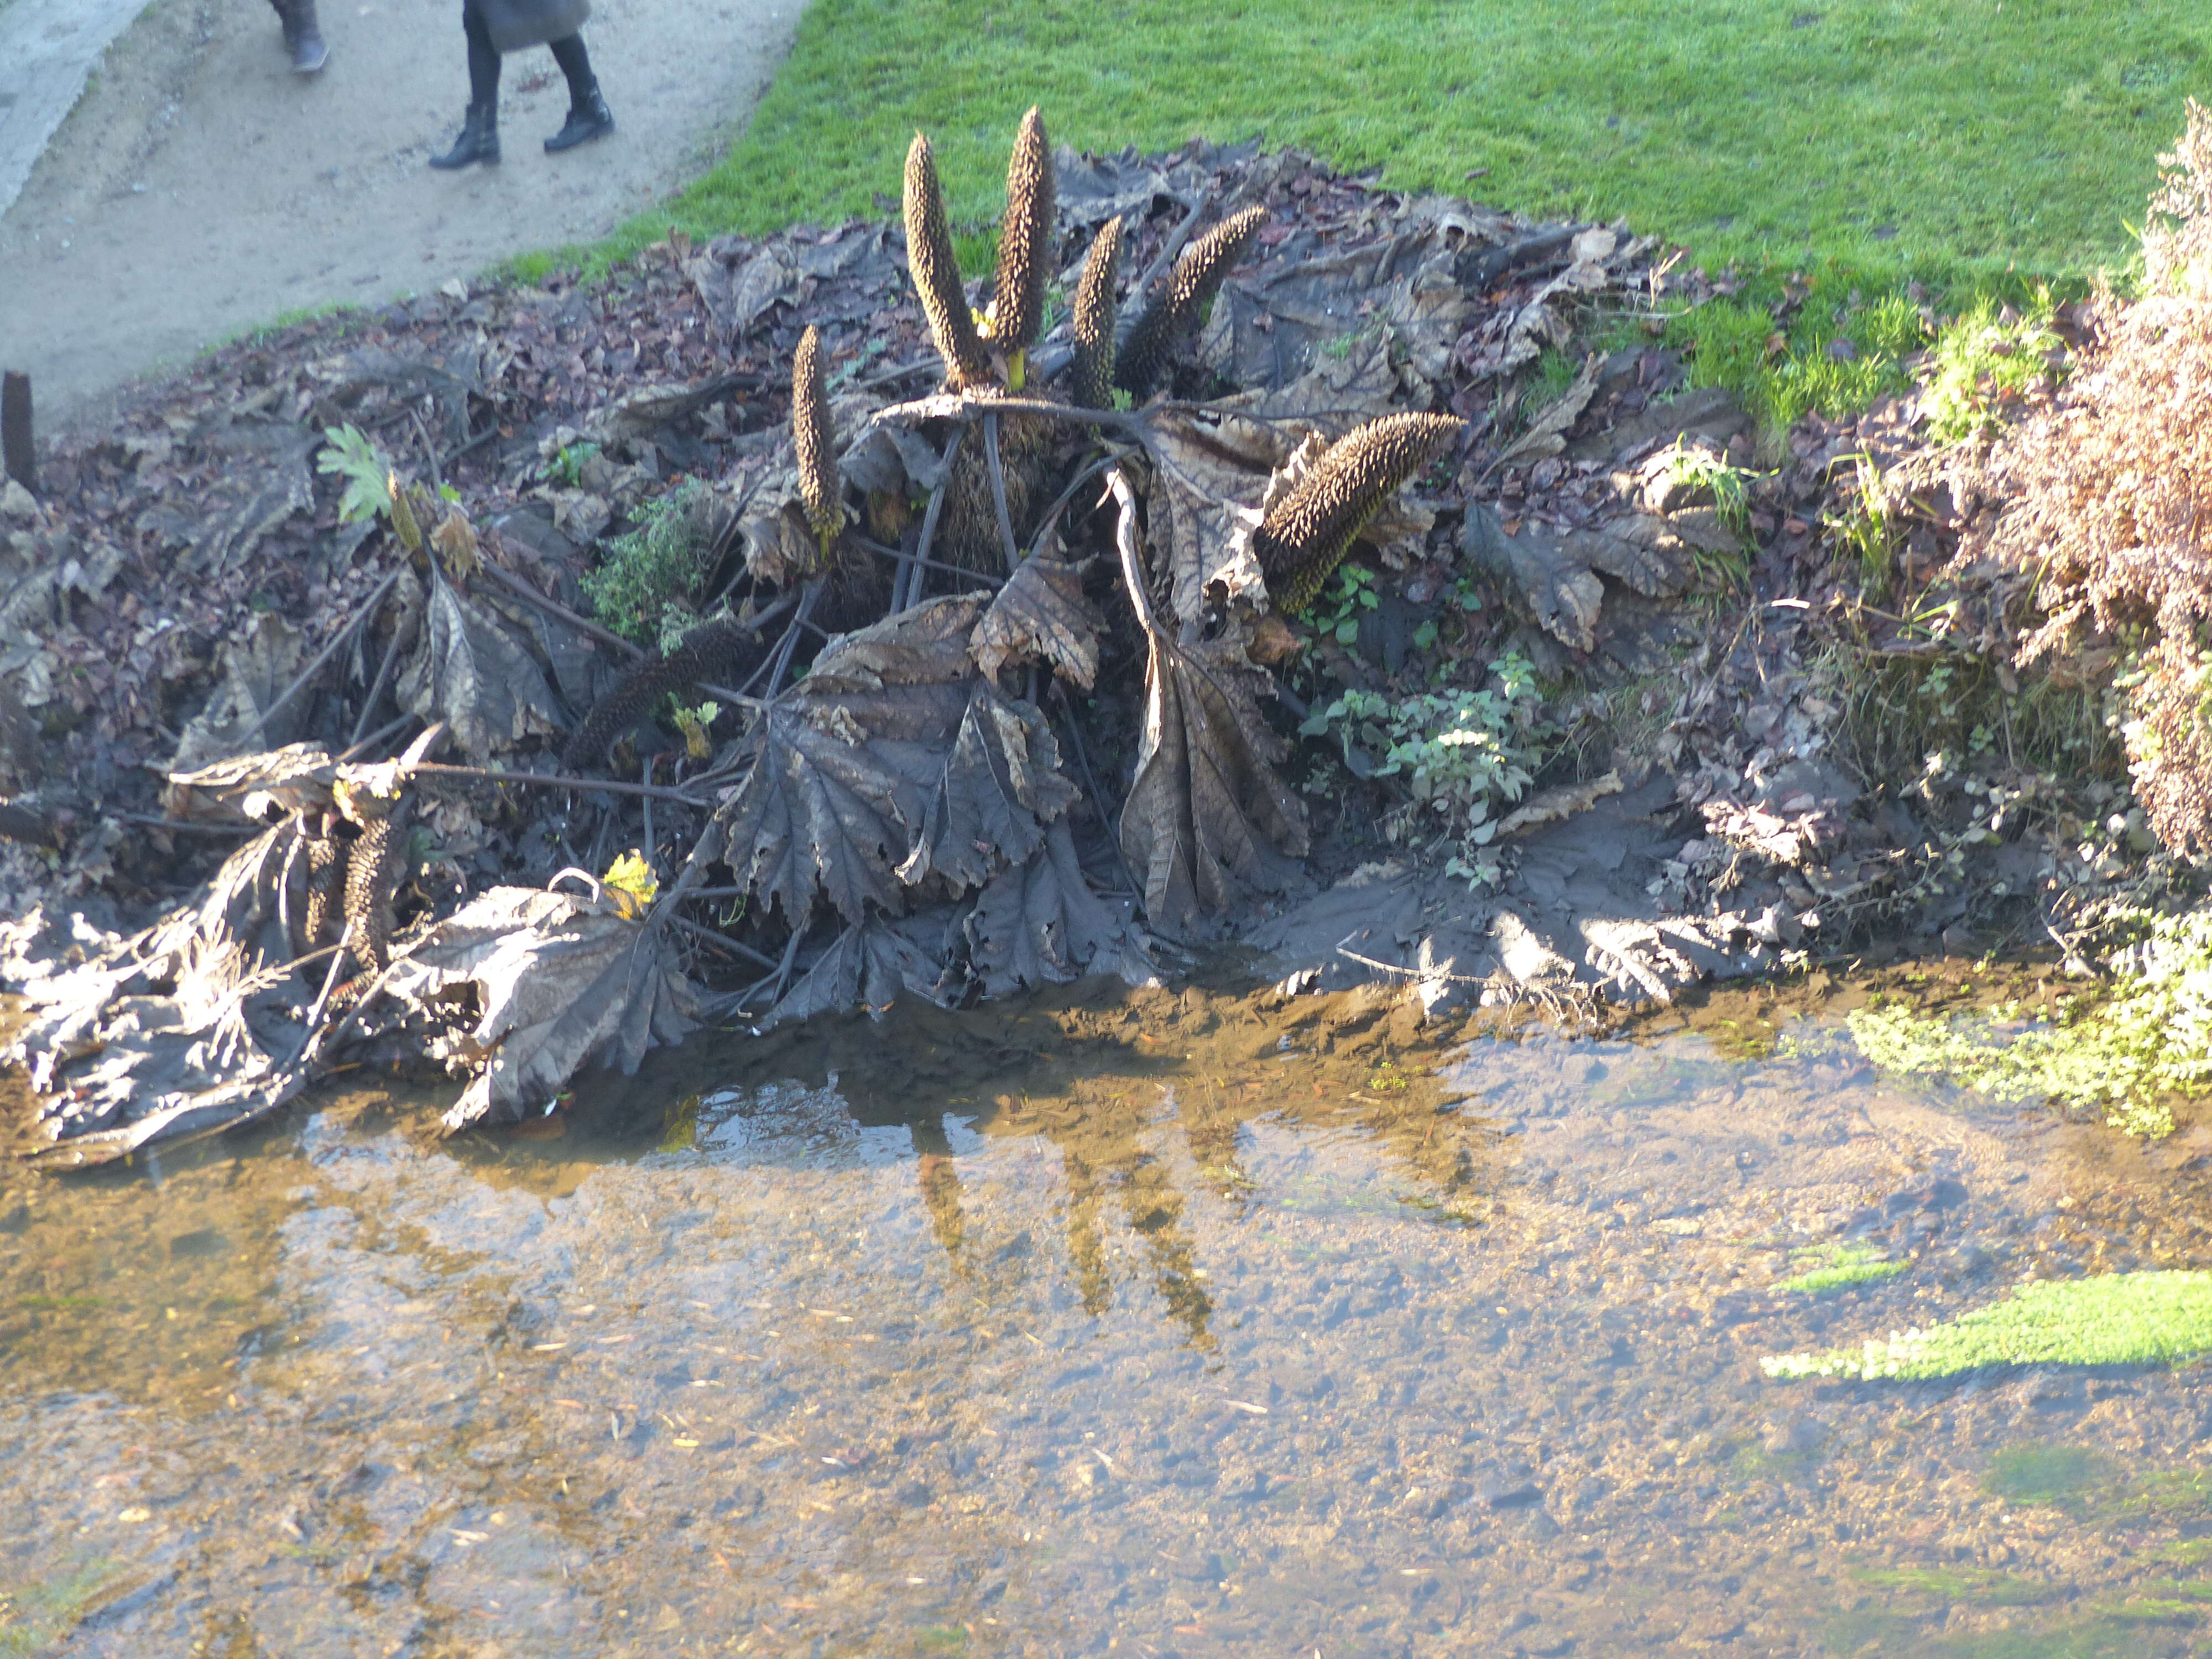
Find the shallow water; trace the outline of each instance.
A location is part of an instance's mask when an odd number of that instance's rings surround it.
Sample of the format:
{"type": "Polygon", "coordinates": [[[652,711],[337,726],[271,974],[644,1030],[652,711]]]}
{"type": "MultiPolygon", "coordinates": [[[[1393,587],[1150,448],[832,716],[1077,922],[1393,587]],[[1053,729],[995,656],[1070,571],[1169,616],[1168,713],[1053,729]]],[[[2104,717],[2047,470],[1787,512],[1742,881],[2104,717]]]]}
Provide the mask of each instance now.
{"type": "Polygon", "coordinates": [[[1984,1304],[2024,1275],[2212,1264],[2203,1131],[2149,1152],[2051,1118],[1883,1084],[1846,1060],[1777,1057],[1752,999],[1633,1042],[1484,1039],[1437,1047],[1384,1004],[1081,988],[1023,1008],[704,1042],[582,1092],[558,1138],[434,1140],[428,1096],[367,1083],[258,1139],[193,1147],[134,1173],[68,1182],[0,1175],[0,1655],[1311,1654],[2184,1656],[2212,1642],[2212,1399],[2201,1369],[1901,1386],[1770,1382],[1760,1355],[1875,1335],[1984,1304]],[[1813,1297],[1773,1287],[1839,1240],[1911,1264],[1888,1283],[1813,1297]]]}

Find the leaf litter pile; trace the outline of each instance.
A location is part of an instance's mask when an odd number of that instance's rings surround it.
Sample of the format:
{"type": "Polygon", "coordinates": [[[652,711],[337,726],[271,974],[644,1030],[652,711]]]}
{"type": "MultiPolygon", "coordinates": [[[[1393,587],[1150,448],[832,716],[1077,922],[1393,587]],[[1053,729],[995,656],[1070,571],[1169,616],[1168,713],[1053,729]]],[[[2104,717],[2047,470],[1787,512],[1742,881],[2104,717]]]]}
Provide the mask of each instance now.
{"type": "Polygon", "coordinates": [[[993,271],[962,270],[927,138],[908,155],[901,221],[659,247],[600,287],[467,287],[236,344],[42,457],[39,495],[7,489],[8,601],[0,614],[0,877],[9,888],[4,974],[32,1006],[15,1052],[39,1096],[38,1158],[75,1165],[252,1120],[338,1068],[426,1060],[467,1082],[447,1123],[507,1122],[549,1110],[584,1065],[629,1068],[704,1022],[753,1026],[921,996],[949,1006],[1104,972],[1146,981],[1223,939],[1261,946],[1288,994],[1382,978],[1423,1002],[1666,999],[1686,981],[1804,959],[1808,933],[1884,893],[1926,908],[1898,836],[1836,762],[1805,625],[1834,598],[1825,512],[1845,458],[1912,441],[1910,420],[1799,423],[1783,467],[1730,494],[1753,449],[1746,416],[1656,340],[1586,353],[1580,331],[1714,291],[1620,227],[1531,223],[1460,200],[1385,193],[1291,153],[1194,147],[1166,157],[1055,154],[1034,111],[1017,135],[993,271]]]}

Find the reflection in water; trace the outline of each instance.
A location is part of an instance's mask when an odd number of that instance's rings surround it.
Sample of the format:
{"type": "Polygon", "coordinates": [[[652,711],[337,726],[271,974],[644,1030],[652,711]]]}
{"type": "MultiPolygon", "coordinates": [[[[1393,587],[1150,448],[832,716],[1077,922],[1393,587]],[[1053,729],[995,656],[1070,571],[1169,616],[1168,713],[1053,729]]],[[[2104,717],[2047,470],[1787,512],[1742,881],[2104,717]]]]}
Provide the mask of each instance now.
{"type": "Polygon", "coordinates": [[[533,1135],[434,1141],[428,1099],[361,1088],[281,1131],[65,1185],[0,1178],[0,1654],[974,1654],[2179,1655],[2199,1650],[2212,1595],[2212,1410],[2194,1370],[2122,1376],[2047,1374],[1940,1387],[1773,1384],[1756,1358],[1955,1314],[2023,1276],[2212,1259],[2198,1140],[2146,1153],[2039,1117],[1890,1091],[1845,1066],[1680,1033],[1644,1047],[1540,1038],[1435,1049],[1389,1005],[1081,988],[1007,1011],[829,1024],[677,1050],[635,1080],[605,1079],[533,1135]],[[1887,1281],[1817,1297],[1775,1288],[1821,1250],[1844,1246],[1904,1265],[1887,1281]]]}

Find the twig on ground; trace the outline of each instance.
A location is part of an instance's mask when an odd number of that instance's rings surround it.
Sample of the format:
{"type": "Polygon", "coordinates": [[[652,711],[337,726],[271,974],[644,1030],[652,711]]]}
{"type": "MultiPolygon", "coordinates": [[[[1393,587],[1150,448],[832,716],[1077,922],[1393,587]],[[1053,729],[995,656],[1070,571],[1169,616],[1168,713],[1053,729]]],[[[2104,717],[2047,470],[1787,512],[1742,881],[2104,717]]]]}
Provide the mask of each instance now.
{"type": "Polygon", "coordinates": [[[696,808],[712,805],[678,788],[605,779],[592,779],[560,775],[547,775],[440,763],[422,763],[410,769],[415,775],[441,776],[552,788],[566,788],[669,799],[696,808]]]}

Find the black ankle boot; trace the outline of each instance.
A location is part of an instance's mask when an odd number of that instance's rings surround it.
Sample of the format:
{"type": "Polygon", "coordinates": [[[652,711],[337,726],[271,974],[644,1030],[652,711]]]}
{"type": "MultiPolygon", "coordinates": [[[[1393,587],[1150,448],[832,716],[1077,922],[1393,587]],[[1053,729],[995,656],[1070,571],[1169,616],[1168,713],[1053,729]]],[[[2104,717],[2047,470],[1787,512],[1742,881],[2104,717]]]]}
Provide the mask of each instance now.
{"type": "Polygon", "coordinates": [[[319,72],[324,66],[330,52],[319,33],[315,0],[292,0],[284,15],[286,45],[290,55],[292,70],[302,75],[319,72]]]}
{"type": "Polygon", "coordinates": [[[573,102],[562,131],[544,141],[544,149],[549,153],[561,152],[607,135],[615,130],[615,123],[595,81],[581,102],[573,102]]]}
{"type": "Polygon", "coordinates": [[[457,170],[478,162],[492,166],[500,162],[501,155],[497,131],[495,106],[472,106],[467,112],[463,129],[453,149],[444,155],[433,157],[428,163],[434,169],[457,170]]]}

